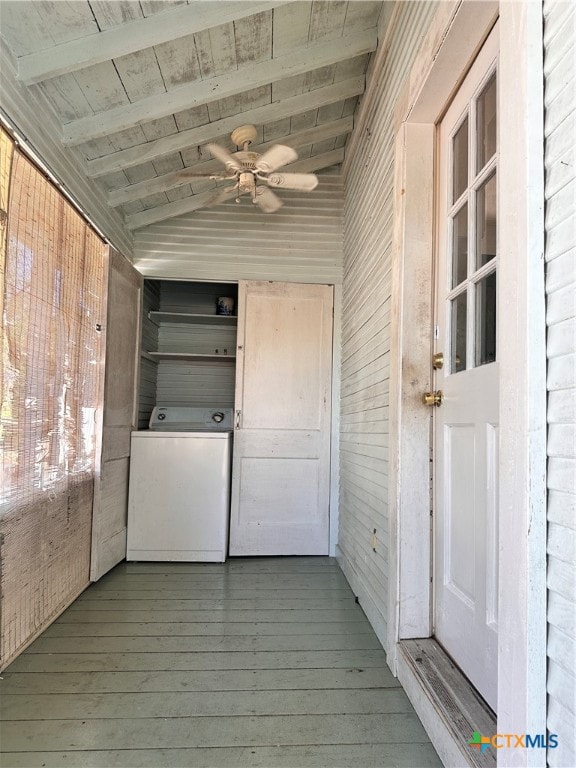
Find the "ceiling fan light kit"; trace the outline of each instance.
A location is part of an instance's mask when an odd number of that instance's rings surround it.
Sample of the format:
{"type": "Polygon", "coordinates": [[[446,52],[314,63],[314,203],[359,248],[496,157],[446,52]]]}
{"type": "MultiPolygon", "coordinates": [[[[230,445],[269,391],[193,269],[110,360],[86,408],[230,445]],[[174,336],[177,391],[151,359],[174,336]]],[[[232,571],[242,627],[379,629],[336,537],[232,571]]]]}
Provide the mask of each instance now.
{"type": "Polygon", "coordinates": [[[240,195],[249,194],[253,203],[259,206],[264,213],[272,213],[282,206],[281,200],[269,187],[291,189],[301,191],[311,191],[318,185],[317,175],[310,173],[274,173],[277,169],[295,161],[298,156],[293,148],[283,145],[275,145],[262,154],[250,151],[249,147],[257,137],[256,127],[249,125],[244,125],[235,129],[231,135],[232,143],[241,149],[231,154],[222,146],[210,143],[206,145],[213,157],[221,162],[225,168],[225,172],[218,174],[196,174],[192,171],[183,171],[185,178],[209,178],[216,181],[231,180],[235,182],[233,187],[218,191],[206,205],[216,205],[229,198],[232,194],[236,192],[236,202],[240,202],[240,195]]]}

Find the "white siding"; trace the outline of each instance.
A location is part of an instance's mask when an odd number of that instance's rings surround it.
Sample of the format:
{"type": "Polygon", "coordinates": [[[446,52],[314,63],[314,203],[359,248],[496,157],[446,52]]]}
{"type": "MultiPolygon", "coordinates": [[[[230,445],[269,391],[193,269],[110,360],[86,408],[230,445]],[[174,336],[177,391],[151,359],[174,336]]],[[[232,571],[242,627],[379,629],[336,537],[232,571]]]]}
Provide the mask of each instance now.
{"type": "Polygon", "coordinates": [[[215,363],[200,362],[162,361],[158,367],[158,374],[156,402],[162,405],[182,405],[230,408],[234,407],[235,379],[235,361],[215,363]]]}
{"type": "Polygon", "coordinates": [[[576,640],[575,620],[576,612],[576,363],[575,359],[576,311],[575,137],[576,97],[575,57],[576,35],[575,4],[556,0],[545,0],[544,5],[545,139],[546,191],[546,262],[548,378],[548,617],[548,729],[558,735],[558,748],[547,751],[549,766],[576,766],[576,680],[575,676],[576,640]]]}
{"type": "Polygon", "coordinates": [[[195,325],[162,323],[159,330],[158,352],[193,352],[201,354],[220,354],[223,360],[214,362],[200,361],[161,360],[158,365],[156,403],[160,405],[178,405],[234,407],[235,377],[236,327],[217,327],[213,325],[195,325]]]}
{"type": "Polygon", "coordinates": [[[334,284],[342,281],[342,186],[339,175],[320,175],[320,185],[312,193],[299,193],[286,190],[279,193],[285,205],[274,214],[263,214],[245,196],[239,205],[232,201],[209,209],[204,209],[135,231],[135,266],[145,277],[226,281],[266,279],[271,280],[334,284]]]}
{"type": "Polygon", "coordinates": [[[400,7],[388,54],[380,71],[372,71],[371,78],[378,78],[379,84],[374,100],[368,105],[367,120],[361,124],[362,137],[353,143],[355,154],[347,164],[350,170],[345,182],[343,315],[342,324],[342,369],[339,546],[341,564],[382,642],[386,641],[386,623],[388,592],[388,482],[389,376],[391,289],[391,259],[393,202],[394,112],[401,89],[436,7],[435,3],[409,2],[400,7]]]}

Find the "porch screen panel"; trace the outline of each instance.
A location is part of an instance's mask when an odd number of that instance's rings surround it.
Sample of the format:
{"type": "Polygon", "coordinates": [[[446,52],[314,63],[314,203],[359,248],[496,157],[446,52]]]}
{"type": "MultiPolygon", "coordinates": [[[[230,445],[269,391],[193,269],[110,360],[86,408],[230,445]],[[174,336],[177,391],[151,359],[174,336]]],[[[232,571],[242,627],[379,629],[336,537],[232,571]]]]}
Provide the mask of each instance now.
{"type": "MultiPolygon", "coordinates": [[[[83,590],[89,580],[90,541],[96,440],[96,410],[99,405],[101,369],[99,364],[104,296],[105,245],[61,193],[41,173],[18,149],[10,148],[11,160],[7,184],[1,186],[7,197],[6,233],[2,255],[3,295],[0,492],[1,615],[1,661],[4,666],[83,590]]],[[[7,154],[3,152],[1,181],[5,179],[7,154]]],[[[10,144],[2,133],[2,148],[10,144]]]]}

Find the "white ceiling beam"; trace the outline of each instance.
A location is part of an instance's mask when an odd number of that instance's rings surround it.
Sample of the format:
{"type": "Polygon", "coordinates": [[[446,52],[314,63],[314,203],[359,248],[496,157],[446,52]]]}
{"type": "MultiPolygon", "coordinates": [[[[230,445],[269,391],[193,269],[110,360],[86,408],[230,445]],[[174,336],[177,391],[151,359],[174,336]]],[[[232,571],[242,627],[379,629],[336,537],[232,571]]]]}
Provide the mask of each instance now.
{"type": "Polygon", "coordinates": [[[312,70],[330,65],[374,51],[377,46],[376,30],[372,29],[355,35],[301,47],[281,57],[252,64],[235,71],[187,84],[158,95],[147,97],[136,102],[72,121],[63,126],[63,143],[71,147],[176,113],[225,98],[284,79],[304,74],[312,70]]]}
{"type": "MultiPolygon", "coordinates": [[[[217,173],[223,170],[222,164],[216,160],[211,160],[200,163],[150,179],[110,191],[108,198],[108,203],[112,208],[129,203],[151,195],[165,192],[195,182],[185,175],[190,172],[199,173],[217,173]]],[[[251,146],[250,151],[262,154],[273,146],[279,144],[296,148],[310,145],[322,141],[350,133],[353,128],[354,123],[352,115],[338,120],[317,126],[311,129],[281,137],[275,140],[258,145],[251,146]]]]}
{"type": "Polygon", "coordinates": [[[283,2],[249,2],[222,2],[200,5],[194,3],[156,14],[150,17],[124,23],[103,31],[22,56],[17,61],[19,79],[25,84],[29,85],[113,59],[192,34],[286,4],[287,0],[283,2]]]}
{"type": "Polygon", "coordinates": [[[210,123],[101,157],[86,162],[87,175],[91,178],[97,178],[148,162],[152,162],[161,157],[212,141],[231,132],[241,124],[250,124],[261,125],[290,117],[348,99],[363,93],[365,86],[365,76],[361,75],[274,103],[259,107],[210,123]]]}
{"type": "MultiPolygon", "coordinates": [[[[215,189],[193,195],[193,196],[126,217],[126,225],[129,230],[133,230],[177,216],[194,211],[206,205],[215,196],[215,189]]],[[[293,163],[285,167],[288,172],[313,172],[342,162],[344,158],[344,149],[342,148],[327,153],[293,163]]],[[[235,194],[231,192],[231,197],[235,194]]]]}

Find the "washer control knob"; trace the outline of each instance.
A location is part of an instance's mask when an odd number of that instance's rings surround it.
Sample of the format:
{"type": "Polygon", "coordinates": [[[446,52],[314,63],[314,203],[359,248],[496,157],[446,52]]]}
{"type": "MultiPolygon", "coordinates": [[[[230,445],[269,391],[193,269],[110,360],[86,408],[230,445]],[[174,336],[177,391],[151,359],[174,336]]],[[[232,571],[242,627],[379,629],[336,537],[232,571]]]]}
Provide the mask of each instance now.
{"type": "Polygon", "coordinates": [[[162,421],[163,420],[166,418],[166,414],[162,412],[158,414],[158,420],[162,421]]]}
{"type": "Polygon", "coordinates": [[[212,419],[215,423],[220,424],[224,419],[224,413],[220,412],[216,412],[212,415],[212,419]]]}

